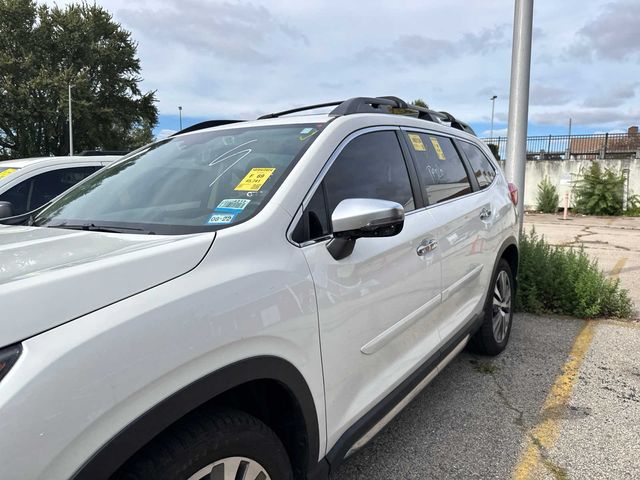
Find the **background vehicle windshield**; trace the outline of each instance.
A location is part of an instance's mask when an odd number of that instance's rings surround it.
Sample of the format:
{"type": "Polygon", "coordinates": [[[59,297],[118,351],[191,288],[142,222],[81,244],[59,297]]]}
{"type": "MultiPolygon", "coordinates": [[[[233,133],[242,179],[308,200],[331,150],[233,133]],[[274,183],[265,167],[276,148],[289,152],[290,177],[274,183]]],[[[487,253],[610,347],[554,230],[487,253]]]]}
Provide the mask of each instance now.
{"type": "Polygon", "coordinates": [[[55,201],[38,215],[34,223],[39,226],[75,228],[87,227],[96,228],[102,227],[135,233],[134,229],[161,234],[188,233],[223,228],[253,217],[268,200],[297,160],[316,137],[321,125],[294,125],[242,128],[216,131],[198,132],[161,141],[106,168],[55,201]]]}

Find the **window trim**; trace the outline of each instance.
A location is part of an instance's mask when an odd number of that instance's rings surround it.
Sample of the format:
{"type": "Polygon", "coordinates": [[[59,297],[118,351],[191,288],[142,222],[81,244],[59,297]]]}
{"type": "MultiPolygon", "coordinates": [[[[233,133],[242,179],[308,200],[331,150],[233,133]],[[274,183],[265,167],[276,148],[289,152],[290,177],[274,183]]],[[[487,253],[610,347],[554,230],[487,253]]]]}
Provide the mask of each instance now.
{"type": "MultiPolygon", "coordinates": [[[[420,196],[416,196],[415,185],[419,185],[419,181],[417,177],[417,172],[413,163],[412,157],[407,157],[407,152],[404,147],[405,145],[402,139],[402,127],[395,125],[381,125],[383,126],[366,127],[354,131],[342,139],[324,164],[308,190],[296,211],[286,231],[286,238],[289,243],[299,248],[303,248],[318,243],[322,243],[328,241],[333,238],[333,233],[326,236],[321,237],[301,243],[296,242],[292,237],[293,232],[296,226],[301,219],[303,211],[305,210],[316,191],[322,184],[327,173],[337,158],[348,144],[355,139],[365,134],[382,131],[392,131],[396,133],[396,137],[403,157],[409,178],[415,206],[414,210],[406,213],[408,215],[424,208],[424,204],[421,190],[420,196]]],[[[325,203],[326,201],[326,190],[325,192],[325,203]]],[[[331,219],[329,216],[329,223],[331,219]]]]}

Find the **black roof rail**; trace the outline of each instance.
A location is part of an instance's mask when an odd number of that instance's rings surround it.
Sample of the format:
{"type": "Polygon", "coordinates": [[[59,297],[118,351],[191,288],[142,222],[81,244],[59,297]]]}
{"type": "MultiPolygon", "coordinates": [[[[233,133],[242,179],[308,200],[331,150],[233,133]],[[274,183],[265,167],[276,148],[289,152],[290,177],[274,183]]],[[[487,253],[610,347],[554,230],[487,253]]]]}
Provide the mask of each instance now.
{"type": "Polygon", "coordinates": [[[349,115],[359,113],[382,113],[401,114],[408,115],[412,113],[419,119],[441,124],[445,122],[449,123],[452,127],[466,132],[475,135],[475,133],[469,125],[457,119],[448,112],[440,112],[408,103],[398,97],[392,96],[383,96],[379,97],[357,97],[341,101],[330,102],[305,106],[283,111],[264,115],[257,119],[275,118],[283,115],[316,109],[324,107],[335,106],[328,116],[335,117],[349,115]]]}
{"type": "Polygon", "coordinates": [[[208,120],[190,126],[183,129],[169,136],[172,137],[181,134],[195,131],[199,130],[223,125],[237,123],[245,121],[243,120],[208,120]]]}
{"type": "Polygon", "coordinates": [[[343,103],[343,101],[333,101],[335,102],[330,102],[305,106],[283,111],[272,113],[266,114],[259,117],[258,116],[258,120],[265,119],[276,118],[281,116],[304,111],[333,106],[337,106],[343,103]]]}

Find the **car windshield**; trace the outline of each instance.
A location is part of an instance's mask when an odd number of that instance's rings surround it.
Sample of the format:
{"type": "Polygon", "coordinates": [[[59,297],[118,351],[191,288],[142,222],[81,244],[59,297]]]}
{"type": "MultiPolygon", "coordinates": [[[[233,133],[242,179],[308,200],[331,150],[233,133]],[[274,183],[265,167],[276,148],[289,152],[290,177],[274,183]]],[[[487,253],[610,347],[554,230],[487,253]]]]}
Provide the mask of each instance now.
{"type": "Polygon", "coordinates": [[[299,158],[318,135],[323,125],[313,124],[239,128],[198,132],[159,141],[105,168],[51,203],[34,219],[33,224],[39,226],[137,233],[180,234],[214,230],[230,226],[249,219],[264,206],[299,158]]]}

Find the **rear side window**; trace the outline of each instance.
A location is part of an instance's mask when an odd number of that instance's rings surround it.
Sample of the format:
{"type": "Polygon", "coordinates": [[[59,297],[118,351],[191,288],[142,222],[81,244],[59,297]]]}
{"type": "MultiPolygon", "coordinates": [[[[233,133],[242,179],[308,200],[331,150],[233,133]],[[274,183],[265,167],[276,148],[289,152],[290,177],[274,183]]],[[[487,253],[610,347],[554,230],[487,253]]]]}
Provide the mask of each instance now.
{"type": "Polygon", "coordinates": [[[464,152],[478,181],[479,187],[481,189],[487,188],[493,181],[496,175],[495,169],[491,163],[486,157],[484,153],[476,146],[470,143],[464,142],[459,142],[460,147],[464,152]]]}
{"type": "Polygon", "coordinates": [[[434,204],[448,200],[470,193],[472,189],[466,170],[451,140],[445,137],[423,133],[409,132],[407,137],[417,161],[418,174],[429,204],[434,204]]]}

